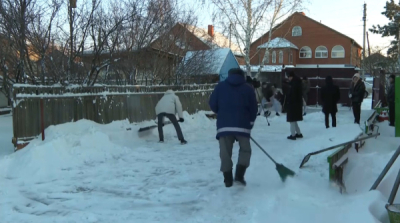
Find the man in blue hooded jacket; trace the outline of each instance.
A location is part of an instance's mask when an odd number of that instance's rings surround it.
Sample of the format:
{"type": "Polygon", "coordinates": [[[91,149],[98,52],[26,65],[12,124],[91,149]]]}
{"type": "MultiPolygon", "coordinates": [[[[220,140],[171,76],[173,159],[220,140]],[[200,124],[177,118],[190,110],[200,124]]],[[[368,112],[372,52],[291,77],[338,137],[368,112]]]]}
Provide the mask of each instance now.
{"type": "Polygon", "coordinates": [[[219,141],[221,165],[220,169],[223,173],[225,186],[230,188],[233,184],[233,176],[232,172],[233,164],[231,157],[232,157],[232,150],[234,142],[238,141],[240,146],[238,162],[236,167],[235,180],[246,186],[246,182],[244,179],[245,172],[250,163],[251,153],[250,138],[250,134],[256,118],[258,109],[256,97],[254,90],[246,81],[244,71],[238,68],[234,68],[229,70],[227,79],[219,83],[215,88],[210,97],[209,104],[212,111],[217,114],[217,133],[216,137],[219,141]]]}

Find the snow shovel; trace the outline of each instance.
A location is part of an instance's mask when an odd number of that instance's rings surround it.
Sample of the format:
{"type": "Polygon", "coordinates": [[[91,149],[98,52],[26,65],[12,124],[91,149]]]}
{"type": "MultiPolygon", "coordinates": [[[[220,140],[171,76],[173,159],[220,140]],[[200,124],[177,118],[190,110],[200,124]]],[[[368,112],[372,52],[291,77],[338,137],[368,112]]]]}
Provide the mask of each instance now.
{"type": "MultiPolygon", "coordinates": [[[[139,138],[140,137],[142,137],[149,134],[151,132],[148,130],[151,130],[158,127],[158,123],[157,125],[153,125],[145,127],[140,128],[138,131],[139,138]]],[[[172,122],[168,121],[164,123],[164,126],[168,124],[172,124],[170,123],[172,122]]]]}
{"type": "Polygon", "coordinates": [[[249,138],[265,153],[272,162],[274,162],[276,166],[276,170],[277,170],[280,177],[283,182],[285,182],[286,178],[289,176],[294,176],[295,174],[295,172],[289,169],[282,164],[277,163],[260,145],[251,137],[249,138]]]}

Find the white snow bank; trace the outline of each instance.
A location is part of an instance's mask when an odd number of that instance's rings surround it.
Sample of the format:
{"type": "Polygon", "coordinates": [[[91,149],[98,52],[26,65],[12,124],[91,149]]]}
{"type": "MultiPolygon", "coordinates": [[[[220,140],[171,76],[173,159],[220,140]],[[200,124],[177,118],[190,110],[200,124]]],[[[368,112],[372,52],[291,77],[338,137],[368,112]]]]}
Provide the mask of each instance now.
{"type": "MultiPolygon", "coordinates": [[[[340,195],[337,188],[328,183],[328,165],[326,161],[327,153],[313,156],[303,169],[298,169],[300,162],[307,153],[352,139],[360,133],[361,129],[353,123],[352,113],[348,111],[340,111],[338,115],[338,128],[325,129],[322,112],[307,114],[299,124],[305,138],[294,141],[286,140],[289,133],[289,126],[284,115],[270,117],[271,126],[267,126],[266,117],[258,117],[252,133],[253,138],[278,161],[296,172],[296,176],[282,183],[275,169],[275,165],[253,144],[251,164],[246,173],[248,186],[244,188],[237,186],[228,189],[223,186],[223,179],[219,169],[220,163],[218,142],[215,138],[216,129],[214,120],[207,119],[203,111],[193,115],[184,114],[185,122],[180,124],[188,144],[180,145],[172,124],[164,127],[165,143],[158,143],[158,134],[156,128],[145,138],[138,138],[137,131],[139,127],[155,123],[150,121],[136,124],[120,121],[102,125],[86,120],[49,127],[46,131],[46,141],[34,140],[24,149],[0,159],[0,215],[3,222],[190,222],[266,222],[319,222],[336,223],[377,222],[377,216],[382,215],[383,196],[379,191],[371,192],[363,189],[359,194],[340,195]],[[129,126],[132,130],[126,131],[129,126]]],[[[235,145],[233,155],[234,165],[237,159],[238,146],[235,145]]]]}

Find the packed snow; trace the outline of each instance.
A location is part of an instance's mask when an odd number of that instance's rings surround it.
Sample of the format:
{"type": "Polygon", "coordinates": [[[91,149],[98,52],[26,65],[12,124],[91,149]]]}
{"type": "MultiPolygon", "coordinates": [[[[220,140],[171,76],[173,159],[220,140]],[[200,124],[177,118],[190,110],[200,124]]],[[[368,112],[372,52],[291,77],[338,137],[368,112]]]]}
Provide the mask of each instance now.
{"type": "MultiPolygon", "coordinates": [[[[218,171],[220,166],[218,143],[215,137],[215,120],[210,120],[202,112],[192,115],[184,113],[185,122],[180,124],[189,143],[181,146],[172,125],[165,126],[165,144],[158,143],[158,135],[156,129],[140,139],[137,135],[137,128],[155,123],[150,121],[132,125],[127,121],[117,121],[104,126],[87,120],[48,127],[46,131],[46,141],[41,141],[39,137],[22,150],[0,158],[0,210],[1,222],[184,222],[333,222],[388,222],[386,211],[384,207],[400,163],[396,162],[396,166],[383,181],[377,191],[368,192],[369,188],[399,144],[399,140],[393,137],[393,129],[383,123],[381,128],[382,136],[368,141],[367,146],[357,154],[353,148],[349,154],[349,160],[345,181],[349,193],[341,195],[338,188],[328,182],[328,166],[326,158],[330,152],[313,156],[302,170],[298,168],[303,158],[307,153],[352,139],[361,133],[360,126],[354,125],[351,111],[341,110],[338,114],[338,128],[325,129],[323,122],[324,118],[321,112],[307,114],[304,121],[299,123],[305,138],[297,141],[288,141],[289,128],[285,116],[269,118],[271,126],[267,125],[265,117],[258,117],[252,135],[276,160],[298,173],[282,184],[273,164],[254,144],[251,165],[246,173],[247,187],[235,186],[228,189],[224,187],[222,174],[218,171]]],[[[11,122],[10,116],[1,117],[0,123],[11,122]]],[[[371,111],[362,111],[363,117],[367,117],[371,111]]],[[[237,160],[237,148],[236,144],[233,159],[237,160]]]]}

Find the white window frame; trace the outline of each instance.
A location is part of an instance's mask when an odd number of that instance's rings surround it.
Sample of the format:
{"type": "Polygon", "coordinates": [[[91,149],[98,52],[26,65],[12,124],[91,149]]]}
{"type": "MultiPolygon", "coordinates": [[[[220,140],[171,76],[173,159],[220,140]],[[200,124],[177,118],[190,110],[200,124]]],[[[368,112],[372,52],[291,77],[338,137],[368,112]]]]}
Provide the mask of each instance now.
{"type": "Polygon", "coordinates": [[[272,54],[272,63],[276,63],[276,51],[273,51],[272,54]]]}
{"type": "Polygon", "coordinates": [[[307,46],[304,46],[300,49],[299,54],[299,58],[312,58],[312,50],[311,48],[307,46]],[[306,55],[307,56],[302,56],[303,51],[305,51],[306,55]]]}
{"type": "Polygon", "coordinates": [[[291,51],[289,54],[289,64],[293,64],[293,54],[291,51]]]}
{"type": "Polygon", "coordinates": [[[292,36],[302,36],[302,28],[299,26],[294,26],[292,29],[292,36]]]}
{"type": "Polygon", "coordinates": [[[283,62],[283,51],[279,51],[279,60],[278,60],[281,65],[283,62]]]}
{"type": "Polygon", "coordinates": [[[262,62],[264,64],[268,64],[269,63],[269,59],[270,55],[268,50],[267,48],[262,62]]]}
{"type": "Polygon", "coordinates": [[[344,47],[340,45],[337,45],[333,47],[331,53],[331,58],[345,58],[345,51],[344,47]],[[339,53],[339,54],[343,53],[343,55],[341,56],[334,55],[335,52],[335,54],[339,53]],[[336,47],[339,48],[339,47],[342,49],[335,49],[336,47]]]}
{"type": "Polygon", "coordinates": [[[315,58],[328,58],[328,52],[329,54],[327,47],[320,45],[322,46],[318,46],[315,51],[315,58]],[[320,48],[325,48],[323,49],[320,48]]]}

